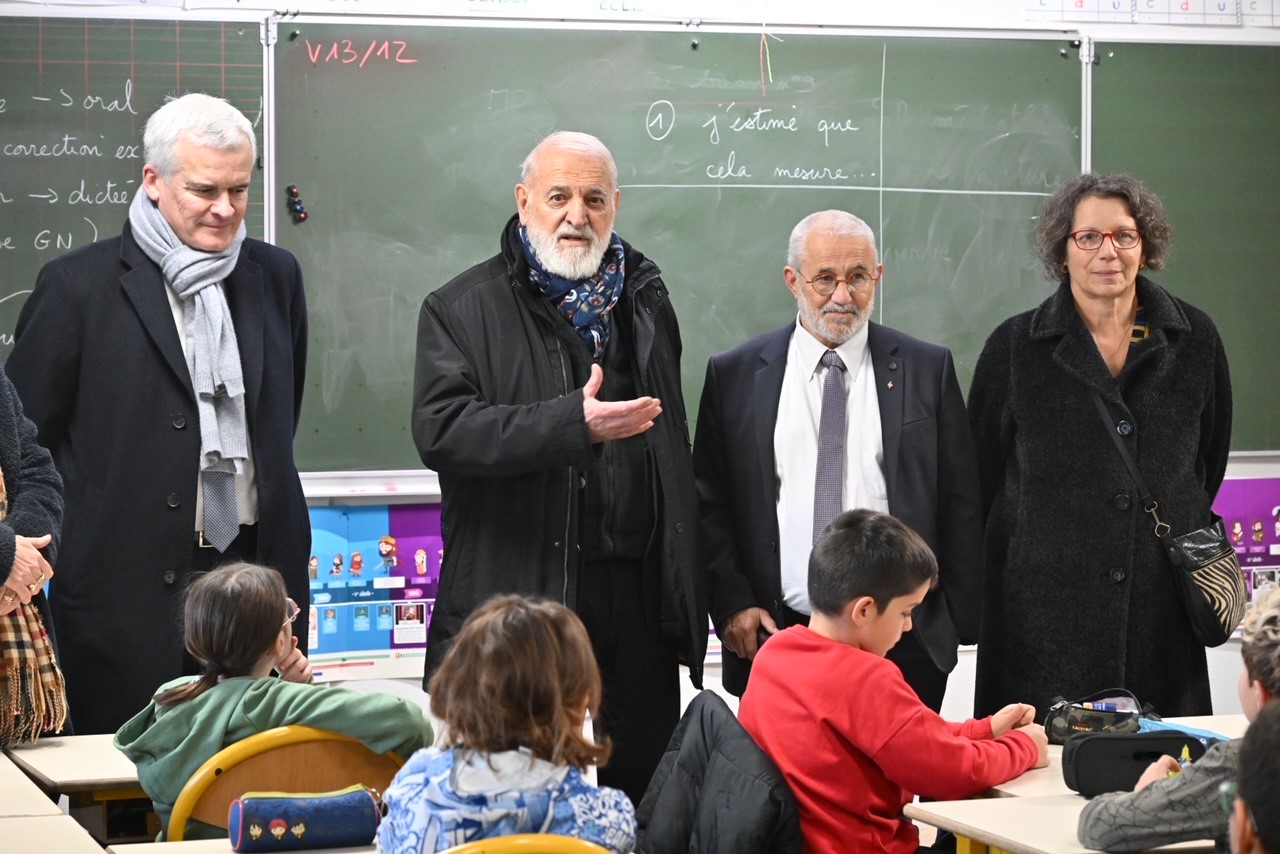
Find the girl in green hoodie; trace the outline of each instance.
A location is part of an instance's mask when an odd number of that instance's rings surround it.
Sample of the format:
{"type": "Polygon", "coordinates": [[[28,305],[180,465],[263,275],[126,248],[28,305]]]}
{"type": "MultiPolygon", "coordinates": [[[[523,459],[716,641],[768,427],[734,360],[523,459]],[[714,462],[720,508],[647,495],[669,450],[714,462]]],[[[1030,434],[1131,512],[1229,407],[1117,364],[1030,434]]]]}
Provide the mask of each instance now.
{"type": "MultiPolygon", "coordinates": [[[[280,574],[269,568],[247,563],[234,563],[199,576],[187,589],[184,611],[184,637],[187,650],[204,666],[200,676],[187,676],[161,685],[152,701],[117,732],[114,744],[137,764],[140,783],[151,799],[162,826],[159,840],[165,840],[172,807],[184,784],[201,765],[221,749],[258,732],[280,726],[300,724],[343,733],[359,740],[376,752],[394,751],[405,758],[432,741],[432,729],[422,709],[412,702],[388,695],[361,693],[310,684],[311,666],[297,647],[292,628],[301,610],[288,597],[280,574]]],[[[188,839],[225,837],[225,830],[191,821],[184,835],[188,839]]]]}

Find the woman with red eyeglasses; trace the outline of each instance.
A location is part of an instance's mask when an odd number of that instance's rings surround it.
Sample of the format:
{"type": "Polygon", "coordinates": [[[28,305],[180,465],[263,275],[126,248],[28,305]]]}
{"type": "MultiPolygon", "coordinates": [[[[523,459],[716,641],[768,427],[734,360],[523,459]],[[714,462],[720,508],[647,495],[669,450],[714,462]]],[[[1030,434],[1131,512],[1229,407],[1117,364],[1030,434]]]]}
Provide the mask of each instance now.
{"type": "Polygon", "coordinates": [[[1170,227],[1158,197],[1128,175],[1085,174],[1066,182],[1046,200],[1035,231],[1041,267],[1057,287],[1037,307],[1002,322],[989,337],[974,370],[969,400],[985,515],[986,590],[977,660],[976,715],[986,715],[1018,699],[1034,703],[1041,715],[1057,696],[1078,697],[1111,688],[1126,688],[1163,716],[1211,714],[1205,647],[1197,640],[1181,602],[1168,558],[1112,435],[1119,437],[1158,503],[1158,515],[1175,536],[1207,526],[1227,464],[1232,422],[1232,390],[1225,350],[1211,317],[1146,276],[1164,267],[1170,247],[1170,227]]]}

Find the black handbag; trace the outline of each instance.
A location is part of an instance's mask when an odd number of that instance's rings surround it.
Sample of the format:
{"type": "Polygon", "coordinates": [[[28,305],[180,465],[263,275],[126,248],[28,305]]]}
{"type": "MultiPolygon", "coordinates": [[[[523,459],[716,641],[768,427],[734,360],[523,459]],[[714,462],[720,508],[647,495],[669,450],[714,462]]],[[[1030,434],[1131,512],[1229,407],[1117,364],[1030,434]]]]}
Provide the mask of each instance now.
{"type": "Polygon", "coordinates": [[[1121,438],[1112,426],[1112,420],[1099,394],[1095,391],[1092,396],[1107,431],[1121,455],[1140,494],[1143,510],[1153,517],[1155,535],[1163,544],[1174,575],[1174,580],[1194,634],[1206,647],[1216,647],[1225,642],[1240,624],[1247,604],[1247,593],[1238,556],[1228,539],[1222,519],[1215,514],[1210,524],[1186,534],[1173,536],[1169,525],[1161,520],[1157,514],[1158,506],[1121,438]]]}
{"type": "Polygon", "coordinates": [[[1107,732],[1072,735],[1065,743],[1062,754],[1062,771],[1065,784],[1071,789],[1086,797],[1117,791],[1131,791],[1144,771],[1162,754],[1181,759],[1186,757],[1193,761],[1203,756],[1206,748],[1199,738],[1176,730],[1163,730],[1128,734],[1107,732]]]}

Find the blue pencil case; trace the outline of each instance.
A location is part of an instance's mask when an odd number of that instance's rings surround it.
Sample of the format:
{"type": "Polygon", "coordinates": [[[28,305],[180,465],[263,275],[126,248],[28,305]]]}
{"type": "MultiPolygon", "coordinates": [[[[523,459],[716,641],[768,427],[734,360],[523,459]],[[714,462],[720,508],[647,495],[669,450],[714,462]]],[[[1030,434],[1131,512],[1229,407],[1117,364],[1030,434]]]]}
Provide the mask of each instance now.
{"type": "Polygon", "coordinates": [[[356,785],[348,788],[331,792],[298,794],[271,792],[249,792],[233,801],[228,812],[228,835],[235,852],[273,852],[361,845],[372,843],[381,817],[381,804],[376,792],[364,786],[356,785]]]}
{"type": "Polygon", "coordinates": [[[1155,720],[1144,718],[1139,722],[1139,732],[1173,730],[1194,736],[1207,748],[1219,742],[1228,741],[1228,737],[1215,732],[1160,720],[1155,720]]]}

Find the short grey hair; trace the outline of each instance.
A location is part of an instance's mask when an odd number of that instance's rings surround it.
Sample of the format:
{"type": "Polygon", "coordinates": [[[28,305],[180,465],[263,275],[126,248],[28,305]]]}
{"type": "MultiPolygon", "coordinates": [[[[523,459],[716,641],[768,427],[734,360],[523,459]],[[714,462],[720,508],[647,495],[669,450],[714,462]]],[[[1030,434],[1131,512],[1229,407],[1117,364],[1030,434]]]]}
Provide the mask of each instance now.
{"type": "Polygon", "coordinates": [[[788,246],[787,265],[798,270],[805,259],[804,255],[809,237],[816,230],[842,237],[863,237],[870,241],[873,257],[878,263],[878,253],[874,232],[868,224],[857,216],[842,210],[832,209],[812,213],[800,221],[794,228],[791,234],[788,246]]]}
{"type": "Polygon", "coordinates": [[[153,166],[162,178],[170,178],[183,168],[176,154],[176,144],[185,135],[189,135],[193,141],[221,152],[236,151],[248,148],[256,161],[256,141],[252,124],[240,111],[223,99],[200,93],[191,93],[168,101],[147,120],[144,135],[144,149],[146,162],[153,166]]]}
{"type": "Polygon", "coordinates": [[[564,149],[583,155],[597,157],[607,164],[607,170],[610,180],[610,190],[617,188],[617,168],[612,154],[600,139],[590,134],[573,131],[557,131],[550,134],[542,140],[530,151],[521,164],[521,183],[528,185],[534,174],[538,157],[545,150],[552,148],[564,149]]]}

